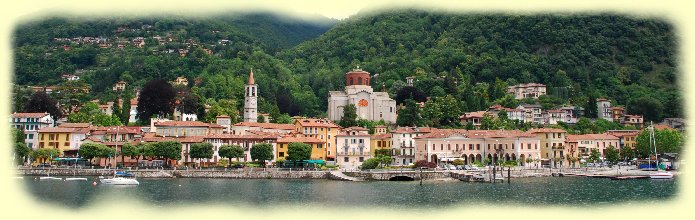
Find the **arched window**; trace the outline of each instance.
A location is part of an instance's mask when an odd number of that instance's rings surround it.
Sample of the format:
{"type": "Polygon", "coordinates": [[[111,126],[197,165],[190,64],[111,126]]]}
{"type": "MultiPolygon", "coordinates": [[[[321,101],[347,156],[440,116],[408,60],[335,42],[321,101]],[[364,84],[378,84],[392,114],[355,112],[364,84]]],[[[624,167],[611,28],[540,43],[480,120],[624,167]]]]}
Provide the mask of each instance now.
{"type": "Polygon", "coordinates": [[[354,78],[350,78],[349,81],[349,85],[353,85],[354,84],[353,79],[354,78]]]}
{"type": "Polygon", "coordinates": [[[365,85],[370,85],[368,77],[366,80],[365,78],[365,85]]]}
{"type": "Polygon", "coordinates": [[[358,85],[362,85],[362,78],[360,77],[359,76],[357,80],[358,84],[357,82],[358,85]]]}
{"type": "Polygon", "coordinates": [[[253,96],[255,96],[256,91],[255,88],[256,87],[251,87],[252,95],[253,96]]]}

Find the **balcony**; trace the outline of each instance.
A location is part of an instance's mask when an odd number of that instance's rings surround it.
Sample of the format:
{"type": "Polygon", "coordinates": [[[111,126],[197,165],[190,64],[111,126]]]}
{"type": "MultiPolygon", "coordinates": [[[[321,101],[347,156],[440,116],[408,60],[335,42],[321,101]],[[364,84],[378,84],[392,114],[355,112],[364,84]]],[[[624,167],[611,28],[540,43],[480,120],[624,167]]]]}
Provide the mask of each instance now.
{"type": "Polygon", "coordinates": [[[361,152],[363,153],[357,152],[338,152],[337,156],[370,156],[370,152],[361,152]]]}

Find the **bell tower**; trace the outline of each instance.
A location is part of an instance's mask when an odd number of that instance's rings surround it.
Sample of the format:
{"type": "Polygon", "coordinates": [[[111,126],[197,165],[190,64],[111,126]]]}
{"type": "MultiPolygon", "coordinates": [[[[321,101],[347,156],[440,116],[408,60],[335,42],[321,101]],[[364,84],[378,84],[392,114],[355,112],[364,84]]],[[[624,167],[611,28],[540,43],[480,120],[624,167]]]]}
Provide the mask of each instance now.
{"type": "Polygon", "coordinates": [[[243,122],[257,122],[257,99],[258,95],[257,86],[254,81],[252,68],[251,70],[248,82],[245,86],[245,91],[244,114],[243,112],[244,118],[243,122]]]}

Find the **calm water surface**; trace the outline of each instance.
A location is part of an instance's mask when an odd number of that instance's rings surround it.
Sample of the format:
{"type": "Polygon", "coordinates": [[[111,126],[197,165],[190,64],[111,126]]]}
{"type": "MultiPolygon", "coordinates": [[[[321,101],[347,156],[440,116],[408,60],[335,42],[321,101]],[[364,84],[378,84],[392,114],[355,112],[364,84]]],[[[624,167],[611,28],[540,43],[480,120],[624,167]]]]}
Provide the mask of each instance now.
{"type": "Polygon", "coordinates": [[[31,177],[25,177],[23,181],[29,193],[37,199],[51,204],[73,208],[82,208],[97,200],[126,196],[139,199],[143,202],[161,207],[174,205],[201,204],[223,204],[261,207],[278,205],[311,206],[353,206],[400,208],[441,208],[456,207],[468,205],[491,204],[518,205],[534,207],[543,206],[602,207],[611,204],[625,205],[630,204],[658,203],[673,198],[677,192],[677,180],[651,180],[647,179],[618,181],[606,179],[579,177],[550,177],[513,179],[511,184],[503,183],[472,183],[455,181],[445,182],[426,182],[421,187],[417,181],[401,182],[374,181],[370,182],[349,182],[326,180],[231,179],[206,179],[190,178],[162,179],[139,179],[140,186],[125,186],[91,185],[93,177],[87,182],[41,181],[35,180],[31,177]]]}

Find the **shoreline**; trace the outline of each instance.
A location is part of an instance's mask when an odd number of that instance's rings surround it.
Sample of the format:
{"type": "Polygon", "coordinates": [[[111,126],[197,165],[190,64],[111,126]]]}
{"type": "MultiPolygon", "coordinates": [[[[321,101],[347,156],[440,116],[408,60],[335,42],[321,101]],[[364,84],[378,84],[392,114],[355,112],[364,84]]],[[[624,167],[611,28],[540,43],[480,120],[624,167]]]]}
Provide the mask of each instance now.
{"type": "MultiPolygon", "coordinates": [[[[139,178],[218,178],[241,179],[326,179],[346,181],[387,181],[400,180],[411,181],[415,180],[434,181],[452,181],[457,180],[473,182],[488,181],[492,175],[488,170],[475,171],[447,170],[426,171],[422,172],[410,170],[372,170],[368,171],[342,170],[300,170],[269,168],[244,168],[242,169],[205,169],[201,170],[193,169],[186,170],[150,169],[124,170],[139,178]]],[[[655,171],[646,171],[624,167],[620,169],[612,168],[587,169],[583,168],[555,169],[513,169],[509,172],[511,179],[524,178],[562,176],[570,177],[575,176],[579,177],[588,176],[616,177],[621,176],[647,176],[655,171]]],[[[113,175],[114,169],[90,169],[56,168],[47,169],[41,168],[21,168],[16,170],[16,176],[54,176],[58,177],[81,176],[108,176],[113,175]]],[[[497,177],[506,180],[508,174],[506,170],[501,173],[497,172],[497,177]]],[[[678,171],[671,171],[678,177],[678,171]]]]}

